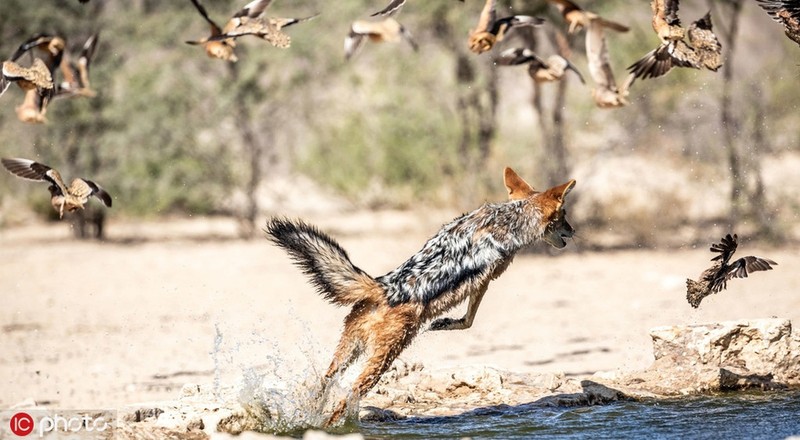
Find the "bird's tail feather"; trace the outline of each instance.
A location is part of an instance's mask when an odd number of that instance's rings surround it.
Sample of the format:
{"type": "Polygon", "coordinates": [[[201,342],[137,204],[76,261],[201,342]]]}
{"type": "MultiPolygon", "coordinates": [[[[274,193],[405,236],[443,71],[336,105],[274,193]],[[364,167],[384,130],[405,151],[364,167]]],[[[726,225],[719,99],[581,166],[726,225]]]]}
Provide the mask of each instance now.
{"type": "Polygon", "coordinates": [[[620,32],[627,32],[629,31],[629,27],[616,22],[601,18],[599,19],[603,27],[614,30],[620,32]]]}
{"type": "Polygon", "coordinates": [[[686,298],[690,305],[694,308],[698,308],[701,302],[708,294],[708,289],[704,285],[704,284],[687,278],[686,283],[687,289],[687,293],[686,298]]]}

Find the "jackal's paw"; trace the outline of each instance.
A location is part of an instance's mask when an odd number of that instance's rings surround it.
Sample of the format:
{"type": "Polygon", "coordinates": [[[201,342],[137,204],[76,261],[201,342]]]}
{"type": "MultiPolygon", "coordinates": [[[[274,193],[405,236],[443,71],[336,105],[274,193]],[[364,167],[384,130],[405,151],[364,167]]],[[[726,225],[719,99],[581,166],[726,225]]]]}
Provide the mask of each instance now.
{"type": "Polygon", "coordinates": [[[447,317],[436,320],[432,322],[430,326],[430,330],[450,330],[463,328],[463,319],[454,319],[447,317]]]}

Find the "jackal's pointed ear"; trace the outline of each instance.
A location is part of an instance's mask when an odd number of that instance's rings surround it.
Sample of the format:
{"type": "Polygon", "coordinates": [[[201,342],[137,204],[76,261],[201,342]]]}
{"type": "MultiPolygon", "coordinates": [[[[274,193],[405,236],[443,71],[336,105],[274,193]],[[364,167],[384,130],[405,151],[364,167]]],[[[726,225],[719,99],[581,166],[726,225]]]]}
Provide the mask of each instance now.
{"type": "Polygon", "coordinates": [[[528,197],[534,194],[536,191],[510,167],[506,167],[504,171],[504,183],[508,191],[509,200],[520,200],[528,197]]]}
{"type": "Polygon", "coordinates": [[[552,188],[547,191],[551,197],[555,198],[559,203],[563,203],[565,198],[575,185],[576,181],[573,179],[565,183],[552,188]]]}

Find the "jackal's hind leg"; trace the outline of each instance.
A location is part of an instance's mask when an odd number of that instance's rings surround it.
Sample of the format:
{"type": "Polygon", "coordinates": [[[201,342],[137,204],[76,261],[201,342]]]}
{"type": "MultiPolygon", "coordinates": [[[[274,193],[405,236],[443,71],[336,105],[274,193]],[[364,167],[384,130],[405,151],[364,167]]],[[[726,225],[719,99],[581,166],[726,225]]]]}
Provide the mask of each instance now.
{"type": "MultiPolygon", "coordinates": [[[[411,341],[416,334],[417,327],[411,328],[390,328],[380,334],[374,336],[373,342],[365,349],[370,355],[363,370],[354,383],[350,397],[361,398],[380,381],[381,377],[390,367],[393,362],[402,351],[411,341]]],[[[324,427],[328,427],[337,422],[346,413],[348,397],[338,403],[324,427]]]]}
{"type": "Polygon", "coordinates": [[[321,413],[327,401],[330,390],[330,384],[333,378],[344,370],[353,363],[361,351],[360,348],[361,344],[352,333],[345,331],[342,336],[330,365],[327,371],[321,380],[321,386],[317,397],[319,400],[319,409],[321,413]]]}
{"type": "MultiPolygon", "coordinates": [[[[356,380],[350,397],[354,397],[361,398],[373,387],[377,384],[385,371],[388,370],[400,350],[389,350],[381,353],[376,353],[367,362],[365,368],[356,380]]],[[[338,403],[329,419],[325,425],[327,427],[338,421],[344,415],[347,408],[348,398],[344,398],[338,403]]]]}

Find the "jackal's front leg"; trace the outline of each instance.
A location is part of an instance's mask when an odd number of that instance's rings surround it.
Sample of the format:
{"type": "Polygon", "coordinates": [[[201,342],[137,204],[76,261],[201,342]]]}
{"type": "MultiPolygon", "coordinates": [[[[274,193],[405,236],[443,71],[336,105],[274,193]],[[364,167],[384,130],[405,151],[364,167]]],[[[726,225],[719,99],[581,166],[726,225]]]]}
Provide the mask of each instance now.
{"type": "Polygon", "coordinates": [[[432,322],[430,326],[430,330],[458,330],[467,329],[471,327],[483,296],[486,291],[488,286],[484,286],[473,295],[469,297],[468,310],[464,317],[457,319],[446,317],[438,319],[432,322]]]}

